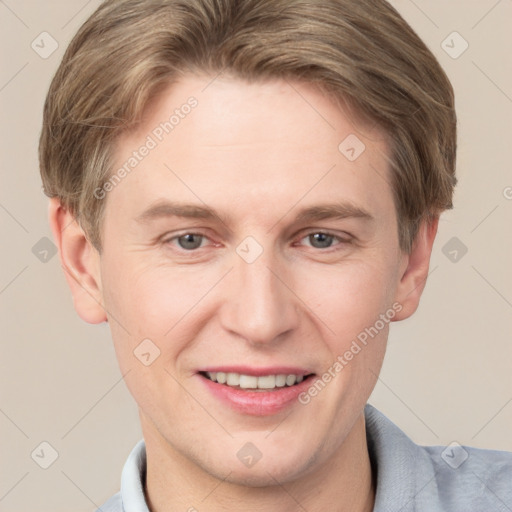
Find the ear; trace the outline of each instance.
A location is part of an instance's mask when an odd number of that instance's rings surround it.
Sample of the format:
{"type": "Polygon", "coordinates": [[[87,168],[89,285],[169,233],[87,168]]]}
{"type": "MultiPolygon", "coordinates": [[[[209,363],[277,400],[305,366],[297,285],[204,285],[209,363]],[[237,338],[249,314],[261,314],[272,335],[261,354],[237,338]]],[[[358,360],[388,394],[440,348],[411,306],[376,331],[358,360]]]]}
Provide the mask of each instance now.
{"type": "Polygon", "coordinates": [[[89,241],[73,215],[63,207],[58,198],[51,198],[48,212],[50,225],[54,239],[57,245],[60,259],[67,282],[71,290],[75,309],[80,317],[86,322],[95,324],[107,321],[107,317],[103,304],[100,273],[100,256],[98,252],[89,241]]]}
{"type": "Polygon", "coordinates": [[[400,271],[401,278],[397,288],[395,300],[402,305],[402,310],[392,319],[395,321],[403,320],[411,316],[415,312],[418,307],[421,295],[424,289],[428,275],[430,259],[433,245],[438,228],[439,216],[425,220],[420,225],[410,253],[404,255],[404,262],[400,271]]]}

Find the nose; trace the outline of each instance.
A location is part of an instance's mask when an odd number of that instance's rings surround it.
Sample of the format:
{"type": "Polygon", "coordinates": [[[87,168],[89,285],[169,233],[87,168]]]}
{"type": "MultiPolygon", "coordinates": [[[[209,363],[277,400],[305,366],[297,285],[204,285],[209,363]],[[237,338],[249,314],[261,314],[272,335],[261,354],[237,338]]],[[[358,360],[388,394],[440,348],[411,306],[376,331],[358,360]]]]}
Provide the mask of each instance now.
{"type": "Polygon", "coordinates": [[[236,254],[234,267],[227,278],[223,292],[226,299],[222,305],[220,317],[223,327],[230,332],[237,335],[253,345],[261,346],[275,343],[283,339],[297,327],[299,318],[298,304],[299,300],[294,294],[291,284],[291,271],[284,269],[284,262],[279,262],[269,249],[264,251],[256,260],[250,264],[236,254]]]}

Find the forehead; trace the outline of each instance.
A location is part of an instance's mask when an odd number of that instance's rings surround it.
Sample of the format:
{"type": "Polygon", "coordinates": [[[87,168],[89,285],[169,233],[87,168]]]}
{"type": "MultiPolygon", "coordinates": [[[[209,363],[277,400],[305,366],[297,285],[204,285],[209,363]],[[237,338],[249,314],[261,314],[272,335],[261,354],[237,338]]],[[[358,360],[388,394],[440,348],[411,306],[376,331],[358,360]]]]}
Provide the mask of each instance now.
{"type": "Polygon", "coordinates": [[[298,203],[323,199],[335,201],[342,198],[367,211],[379,203],[388,203],[392,195],[389,185],[388,150],[383,133],[376,128],[365,126],[313,85],[283,80],[263,81],[251,83],[231,77],[194,76],[190,75],[164,90],[148,105],[138,126],[120,138],[116,147],[115,170],[124,166],[130,172],[109,195],[108,199],[138,215],[146,208],[165,197],[232,208],[237,205],[246,209],[259,208],[264,204],[274,207],[289,208],[298,203]]]}
{"type": "Polygon", "coordinates": [[[172,144],[172,139],[193,129],[196,135],[201,135],[201,142],[209,141],[214,145],[246,143],[255,145],[269,139],[273,140],[278,130],[282,141],[317,144],[318,140],[314,135],[319,129],[321,134],[335,140],[344,133],[353,133],[379,140],[384,150],[385,135],[372,120],[366,119],[354,109],[349,110],[348,103],[342,99],[336,100],[318,85],[286,79],[280,79],[249,81],[229,75],[193,75],[189,74],[160,92],[148,103],[136,128],[121,139],[135,141],[151,132],[161,143],[160,136],[170,140],[164,141],[172,144]],[[188,122],[181,122],[192,114],[188,122]],[[189,109],[189,104],[195,105],[189,109]]]}

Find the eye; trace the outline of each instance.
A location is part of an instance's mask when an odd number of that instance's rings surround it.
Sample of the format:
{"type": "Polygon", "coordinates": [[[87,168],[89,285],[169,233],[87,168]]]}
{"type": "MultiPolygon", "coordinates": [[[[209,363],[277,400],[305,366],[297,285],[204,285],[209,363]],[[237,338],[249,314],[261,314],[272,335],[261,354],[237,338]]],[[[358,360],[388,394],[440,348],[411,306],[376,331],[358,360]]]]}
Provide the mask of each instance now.
{"type": "Polygon", "coordinates": [[[323,232],[317,231],[319,232],[311,232],[301,239],[308,239],[311,244],[314,248],[321,249],[327,249],[331,248],[334,240],[337,240],[341,243],[348,243],[350,240],[345,240],[338,236],[330,233],[323,232]]]}
{"type": "Polygon", "coordinates": [[[176,240],[180,248],[188,251],[192,251],[201,247],[202,241],[207,237],[199,233],[186,233],[173,237],[165,241],[165,243],[170,243],[176,240]]]}

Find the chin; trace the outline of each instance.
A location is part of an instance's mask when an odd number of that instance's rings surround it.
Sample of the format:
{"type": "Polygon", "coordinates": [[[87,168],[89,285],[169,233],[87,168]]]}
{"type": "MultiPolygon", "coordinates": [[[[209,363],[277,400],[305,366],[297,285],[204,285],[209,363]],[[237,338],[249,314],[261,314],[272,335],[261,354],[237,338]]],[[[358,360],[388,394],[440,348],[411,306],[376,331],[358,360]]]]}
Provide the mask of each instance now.
{"type": "Polygon", "coordinates": [[[251,466],[247,468],[238,458],[226,460],[220,467],[218,464],[213,465],[210,459],[208,466],[203,466],[203,469],[216,478],[237,485],[256,488],[261,487],[271,487],[276,485],[294,481],[308,473],[314,464],[316,457],[312,456],[308,458],[305,454],[295,453],[288,453],[286,458],[283,455],[283,448],[281,450],[263,453],[260,459],[251,466]]]}
{"type": "Polygon", "coordinates": [[[244,487],[259,488],[271,487],[288,482],[296,480],[299,475],[297,468],[291,467],[276,467],[273,465],[269,468],[262,466],[258,468],[254,467],[249,469],[226,469],[229,474],[227,478],[223,475],[214,475],[218,478],[223,479],[227,482],[244,487]]]}

